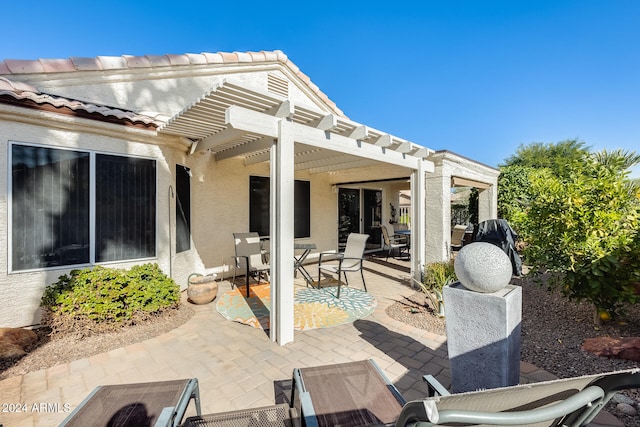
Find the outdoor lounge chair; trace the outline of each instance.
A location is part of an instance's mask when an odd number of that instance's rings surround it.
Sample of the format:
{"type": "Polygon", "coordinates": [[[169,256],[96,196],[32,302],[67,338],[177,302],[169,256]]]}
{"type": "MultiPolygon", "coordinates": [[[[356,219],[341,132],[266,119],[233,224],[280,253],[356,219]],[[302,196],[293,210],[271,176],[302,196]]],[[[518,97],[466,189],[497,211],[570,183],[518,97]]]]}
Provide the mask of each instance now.
{"type": "Polygon", "coordinates": [[[197,378],[143,383],[100,386],[93,390],[80,404],[60,425],[66,427],[106,427],[110,426],[127,427],[152,426],[157,427],[175,427],[180,426],[190,401],[194,399],[197,414],[201,413],[199,390],[197,378]]]}
{"type": "Polygon", "coordinates": [[[338,258],[337,264],[335,261],[336,252],[320,253],[318,264],[319,275],[318,286],[320,286],[322,271],[326,271],[337,275],[338,283],[337,298],[340,298],[341,274],[344,274],[345,282],[348,286],[347,272],[360,272],[365,292],[367,291],[363,273],[363,257],[367,239],[370,237],[366,234],[351,233],[348,237],[345,252],[337,254],[338,258]],[[332,255],[332,262],[326,262],[326,255],[332,255]]]}
{"type": "Polygon", "coordinates": [[[234,273],[232,283],[232,287],[235,283],[236,271],[239,268],[245,270],[246,278],[246,295],[248,299],[250,295],[249,283],[251,276],[257,277],[258,284],[262,276],[269,280],[270,265],[264,262],[262,249],[258,233],[252,232],[250,233],[233,233],[235,246],[234,269],[234,273]]]}
{"type": "Polygon", "coordinates": [[[406,238],[402,241],[396,238],[390,237],[389,231],[386,225],[382,224],[381,228],[383,239],[384,246],[383,247],[387,252],[387,259],[392,254],[395,249],[398,253],[398,257],[401,257],[403,250],[407,250],[408,246],[406,242],[406,238]]]}
{"type": "Polygon", "coordinates": [[[307,398],[301,402],[301,415],[307,426],[364,425],[380,425],[402,427],[421,427],[459,425],[560,426],[575,427],[584,426],[590,423],[616,392],[626,389],[640,388],[640,369],[636,369],[472,392],[451,394],[430,375],[423,376],[428,385],[427,398],[406,403],[398,391],[371,360],[309,368],[294,369],[292,402],[296,393],[305,393],[307,398]]]}
{"type": "Polygon", "coordinates": [[[404,427],[428,427],[438,425],[454,425],[459,422],[468,425],[550,426],[584,426],[590,423],[616,392],[640,387],[640,369],[628,370],[494,389],[456,394],[450,394],[432,377],[427,375],[423,378],[429,383],[429,394],[434,396],[427,399],[409,402],[404,407],[396,425],[404,427]]]}
{"type": "Polygon", "coordinates": [[[381,426],[394,425],[405,402],[400,393],[382,372],[372,359],[331,365],[294,369],[291,402],[301,401],[301,415],[307,427],[360,426],[381,426]]]}

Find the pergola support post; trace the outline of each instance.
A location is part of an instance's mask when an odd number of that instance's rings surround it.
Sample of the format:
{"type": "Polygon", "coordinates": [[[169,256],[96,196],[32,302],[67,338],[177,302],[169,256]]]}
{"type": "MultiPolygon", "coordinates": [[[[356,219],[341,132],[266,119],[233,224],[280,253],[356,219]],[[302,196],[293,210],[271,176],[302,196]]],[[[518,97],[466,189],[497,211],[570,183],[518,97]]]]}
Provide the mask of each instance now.
{"type": "Polygon", "coordinates": [[[279,120],[278,127],[278,136],[271,149],[270,174],[271,178],[270,183],[270,246],[271,288],[270,339],[282,346],[294,340],[294,277],[293,273],[294,265],[294,195],[294,132],[293,123],[288,119],[284,118],[279,120]]]}
{"type": "Polygon", "coordinates": [[[410,243],[412,252],[411,259],[411,276],[417,281],[421,281],[421,273],[424,267],[425,251],[425,210],[426,178],[425,173],[427,170],[427,165],[425,160],[421,159],[417,161],[417,168],[413,170],[410,178],[411,184],[411,200],[416,202],[411,203],[411,226],[412,230],[410,243]]]}

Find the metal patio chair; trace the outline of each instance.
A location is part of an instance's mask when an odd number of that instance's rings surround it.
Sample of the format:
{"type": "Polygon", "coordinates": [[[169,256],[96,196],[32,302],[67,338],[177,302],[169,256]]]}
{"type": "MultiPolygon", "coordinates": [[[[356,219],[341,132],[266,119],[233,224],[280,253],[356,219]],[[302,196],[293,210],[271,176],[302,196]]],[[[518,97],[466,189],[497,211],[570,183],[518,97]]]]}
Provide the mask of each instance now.
{"type": "Polygon", "coordinates": [[[381,227],[383,238],[384,247],[383,247],[387,252],[387,258],[392,254],[394,250],[398,250],[398,257],[401,257],[403,250],[408,250],[408,246],[406,242],[406,238],[402,241],[396,238],[390,237],[389,231],[386,225],[384,223],[381,227]]]}
{"type": "Polygon", "coordinates": [[[269,281],[270,265],[264,261],[263,253],[259,235],[253,231],[249,233],[233,233],[235,246],[234,271],[232,282],[232,286],[235,286],[236,269],[244,269],[246,276],[246,295],[248,299],[250,295],[249,281],[252,276],[260,283],[260,278],[264,276],[266,281],[269,281]]]}
{"type": "Polygon", "coordinates": [[[457,251],[462,248],[467,227],[466,225],[455,225],[452,231],[451,242],[451,251],[457,251]]]}
{"type": "Polygon", "coordinates": [[[344,275],[345,282],[348,286],[347,272],[360,272],[365,292],[367,291],[366,285],[363,273],[363,258],[367,240],[370,236],[366,234],[351,233],[348,237],[346,247],[343,253],[328,252],[320,253],[318,264],[319,275],[318,282],[318,288],[320,285],[321,278],[323,270],[337,275],[338,283],[337,298],[340,298],[341,274],[344,275]],[[327,262],[326,255],[332,255],[332,260],[327,262]],[[339,256],[336,263],[335,256],[339,256]],[[323,261],[323,255],[325,258],[323,261]]]}

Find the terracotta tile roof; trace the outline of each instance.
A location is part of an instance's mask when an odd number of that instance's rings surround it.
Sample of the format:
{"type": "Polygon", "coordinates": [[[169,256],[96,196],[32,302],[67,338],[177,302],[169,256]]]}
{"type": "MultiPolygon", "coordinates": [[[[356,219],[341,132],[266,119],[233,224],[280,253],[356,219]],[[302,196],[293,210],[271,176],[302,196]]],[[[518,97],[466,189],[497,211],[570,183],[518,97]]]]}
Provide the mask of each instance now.
{"type": "Polygon", "coordinates": [[[102,105],[84,102],[56,96],[40,92],[37,88],[27,83],[14,81],[0,76],[0,103],[19,105],[19,106],[78,116],[146,128],[156,128],[166,121],[168,117],[157,115],[138,113],[102,105]]]}
{"type": "Polygon", "coordinates": [[[178,54],[135,56],[128,55],[118,56],[99,56],[94,58],[74,57],[66,59],[48,59],[24,60],[6,59],[0,62],[0,74],[9,77],[22,74],[61,73],[79,71],[100,71],[168,67],[192,66],[212,64],[230,64],[278,62],[287,68],[310,88],[312,92],[337,114],[344,117],[344,114],[311,80],[308,76],[301,72],[299,68],[280,50],[274,51],[246,52],[227,52],[192,54],[178,54]]]}

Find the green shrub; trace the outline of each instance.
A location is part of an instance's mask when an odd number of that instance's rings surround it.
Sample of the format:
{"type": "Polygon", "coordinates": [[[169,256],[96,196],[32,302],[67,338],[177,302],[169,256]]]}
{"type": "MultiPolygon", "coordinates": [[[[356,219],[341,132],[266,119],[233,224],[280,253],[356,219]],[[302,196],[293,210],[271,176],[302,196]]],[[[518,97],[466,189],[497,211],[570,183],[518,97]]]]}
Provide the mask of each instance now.
{"type": "Polygon", "coordinates": [[[41,301],[43,309],[43,324],[51,327],[53,332],[71,332],[87,335],[94,331],[110,330],[136,323],[178,305],[180,299],[179,288],[174,281],[165,275],[156,264],[144,264],[127,270],[107,268],[100,266],[79,270],[73,270],[67,275],[60,276],[58,281],[47,287],[41,301]]]}
{"type": "Polygon", "coordinates": [[[434,262],[426,265],[424,275],[423,282],[425,290],[442,292],[443,287],[448,284],[455,282],[457,279],[454,268],[454,265],[452,261],[444,261],[440,262],[434,262]]]}

